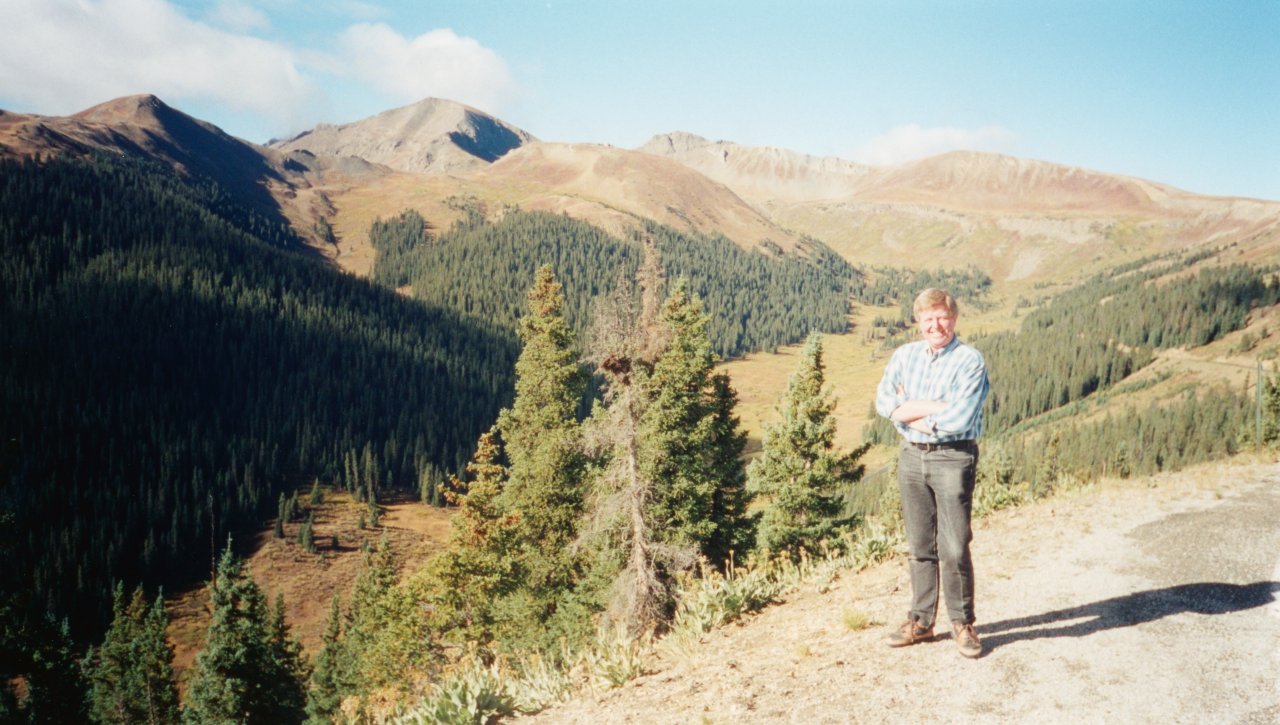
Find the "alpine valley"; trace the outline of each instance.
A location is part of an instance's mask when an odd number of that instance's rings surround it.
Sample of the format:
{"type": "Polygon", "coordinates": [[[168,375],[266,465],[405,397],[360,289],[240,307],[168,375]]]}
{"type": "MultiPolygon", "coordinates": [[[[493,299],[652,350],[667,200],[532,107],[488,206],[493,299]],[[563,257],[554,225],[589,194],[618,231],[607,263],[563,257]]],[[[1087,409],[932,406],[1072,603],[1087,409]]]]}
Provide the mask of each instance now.
{"type": "MultiPolygon", "coordinates": [[[[410,580],[446,543],[462,481],[475,478],[485,434],[513,404],[530,292],[547,266],[563,290],[564,317],[591,382],[577,398],[580,419],[598,405],[608,377],[586,368],[608,299],[623,296],[657,256],[663,297],[688,293],[702,312],[717,371],[731,381],[748,458],[758,453],[811,333],[821,333],[838,447],[860,454],[866,473],[843,497],[846,515],[863,520],[881,514],[893,435],[868,409],[888,351],[911,336],[910,301],[925,286],[949,287],[961,299],[961,334],[985,354],[993,384],[984,454],[999,485],[1032,497],[1069,482],[1174,469],[1280,440],[1274,360],[1280,353],[1280,201],[1197,195],[1162,183],[1035,160],[962,150],[885,168],[670,131],[636,149],[546,140],[474,108],[437,98],[260,145],[236,138],[147,94],[112,100],[64,118],[0,111],[0,410],[0,609],[11,622],[0,645],[24,656],[6,660],[5,681],[40,680],[41,642],[65,642],[65,654],[99,642],[121,613],[121,588],[166,593],[179,671],[192,667],[209,621],[206,581],[216,577],[223,548],[245,557],[265,590],[285,594],[281,611],[309,656],[322,650],[330,595],[346,600],[379,552],[389,549],[388,578],[410,580]]],[[[573,607],[596,612],[599,601],[573,601],[573,607]]]]}

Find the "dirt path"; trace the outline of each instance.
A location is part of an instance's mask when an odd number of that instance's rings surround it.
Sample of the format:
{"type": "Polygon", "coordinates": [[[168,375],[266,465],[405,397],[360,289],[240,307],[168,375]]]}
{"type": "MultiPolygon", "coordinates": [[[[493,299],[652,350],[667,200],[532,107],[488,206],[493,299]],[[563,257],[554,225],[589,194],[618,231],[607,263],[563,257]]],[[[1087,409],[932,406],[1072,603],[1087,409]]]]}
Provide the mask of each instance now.
{"type": "MultiPolygon", "coordinates": [[[[712,635],[691,656],[655,662],[653,672],[617,690],[583,697],[520,722],[589,723],[1280,723],[1280,465],[1221,465],[1122,486],[1076,493],[992,516],[976,525],[974,551],[978,580],[978,630],[988,651],[972,662],[960,657],[948,633],[934,642],[893,651],[880,643],[887,625],[904,617],[910,587],[902,557],[828,585],[827,589],[796,592],[789,601],[712,635]],[[879,625],[853,632],[843,622],[850,609],[870,615],[879,625]]],[[[942,614],[939,632],[949,630],[942,614]]]]}

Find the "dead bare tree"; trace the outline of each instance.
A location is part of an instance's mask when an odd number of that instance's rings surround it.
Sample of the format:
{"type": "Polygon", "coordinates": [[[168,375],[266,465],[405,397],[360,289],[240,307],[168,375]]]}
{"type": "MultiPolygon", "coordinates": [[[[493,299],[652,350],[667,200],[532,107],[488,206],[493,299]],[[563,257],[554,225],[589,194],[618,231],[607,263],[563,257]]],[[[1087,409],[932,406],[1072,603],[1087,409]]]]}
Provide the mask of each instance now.
{"type": "Polygon", "coordinates": [[[642,421],[651,397],[647,384],[654,365],[666,345],[659,310],[662,274],[652,240],[646,242],[644,262],[637,276],[640,289],[638,310],[634,285],[629,278],[620,279],[613,295],[596,310],[587,358],[605,378],[603,404],[597,407],[584,431],[584,442],[589,454],[605,462],[589,500],[587,520],[578,545],[609,545],[624,555],[624,563],[613,583],[607,619],[624,624],[633,636],[655,628],[662,622],[670,599],[671,572],[693,565],[696,551],[668,545],[654,535],[653,523],[647,519],[657,482],[646,478],[641,461],[643,454],[642,421]]]}

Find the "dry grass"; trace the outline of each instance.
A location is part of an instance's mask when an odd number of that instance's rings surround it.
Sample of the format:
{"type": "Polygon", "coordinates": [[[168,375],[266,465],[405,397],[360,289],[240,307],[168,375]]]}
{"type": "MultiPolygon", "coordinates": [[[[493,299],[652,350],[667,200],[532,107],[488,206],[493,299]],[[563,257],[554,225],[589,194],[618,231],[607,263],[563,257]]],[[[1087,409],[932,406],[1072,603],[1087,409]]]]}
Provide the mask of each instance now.
{"type": "MultiPolygon", "coordinates": [[[[318,650],[331,598],[337,593],[345,602],[355,578],[362,566],[362,545],[376,547],[383,533],[388,537],[400,573],[417,569],[427,558],[440,549],[447,538],[451,512],[406,499],[394,500],[383,505],[379,528],[358,528],[360,513],[366,508],[345,492],[325,491],[325,501],[317,507],[314,524],[317,554],[307,553],[296,540],[301,523],[286,524],[284,539],[274,539],[271,526],[256,535],[245,560],[254,579],[273,602],[277,592],[284,594],[287,620],[295,637],[299,639],[309,656],[318,650]]],[[[199,587],[167,596],[170,619],[169,638],[175,649],[175,667],[181,674],[191,666],[203,642],[210,618],[207,588],[199,587]]],[[[300,503],[305,504],[309,487],[300,492],[300,503]]]]}
{"type": "Polygon", "coordinates": [[[842,620],[845,628],[851,631],[856,632],[865,630],[880,624],[864,611],[856,609],[847,608],[842,611],[842,620]]]}

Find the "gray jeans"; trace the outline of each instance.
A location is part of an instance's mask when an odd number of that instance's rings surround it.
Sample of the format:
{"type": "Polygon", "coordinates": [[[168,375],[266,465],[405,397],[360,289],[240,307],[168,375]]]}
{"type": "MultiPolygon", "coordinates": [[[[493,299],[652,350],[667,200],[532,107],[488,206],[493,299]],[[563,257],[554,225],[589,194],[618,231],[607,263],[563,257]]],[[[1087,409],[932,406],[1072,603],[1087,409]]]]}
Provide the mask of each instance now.
{"type": "Polygon", "coordinates": [[[910,556],[909,565],[913,594],[910,618],[927,628],[934,626],[938,604],[938,586],[941,581],[949,617],[953,624],[974,623],[974,576],[970,548],[972,537],[970,522],[978,456],[977,444],[972,444],[962,449],[944,448],[926,451],[904,443],[899,456],[899,481],[904,522],[910,556]]]}

